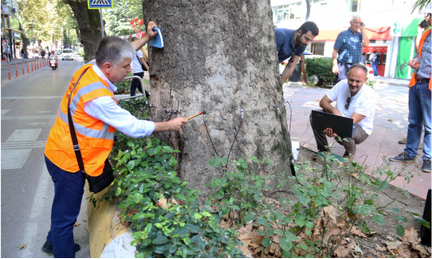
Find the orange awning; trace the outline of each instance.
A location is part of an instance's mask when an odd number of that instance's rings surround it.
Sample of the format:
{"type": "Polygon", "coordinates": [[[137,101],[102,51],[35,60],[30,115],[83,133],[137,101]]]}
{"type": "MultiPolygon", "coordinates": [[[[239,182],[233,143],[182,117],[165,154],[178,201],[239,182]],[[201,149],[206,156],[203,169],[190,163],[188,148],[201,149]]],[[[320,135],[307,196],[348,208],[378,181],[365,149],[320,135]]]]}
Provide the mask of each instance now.
{"type": "MultiPolygon", "coordinates": [[[[391,40],[393,36],[390,36],[390,26],[385,27],[371,28],[366,28],[366,32],[368,36],[369,40],[391,40]]],[[[319,32],[319,36],[315,37],[314,41],[335,41],[338,35],[341,31],[342,30],[324,30],[319,32]]]]}

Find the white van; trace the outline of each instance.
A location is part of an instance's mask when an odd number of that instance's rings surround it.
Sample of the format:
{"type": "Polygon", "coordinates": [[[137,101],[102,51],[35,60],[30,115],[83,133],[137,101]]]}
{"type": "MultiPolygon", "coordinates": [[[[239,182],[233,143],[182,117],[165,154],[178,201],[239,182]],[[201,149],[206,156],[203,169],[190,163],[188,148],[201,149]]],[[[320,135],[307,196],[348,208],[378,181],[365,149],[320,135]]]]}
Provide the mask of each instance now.
{"type": "Polygon", "coordinates": [[[63,49],[62,52],[62,60],[73,60],[72,56],[73,54],[73,53],[72,49],[63,49]]]}

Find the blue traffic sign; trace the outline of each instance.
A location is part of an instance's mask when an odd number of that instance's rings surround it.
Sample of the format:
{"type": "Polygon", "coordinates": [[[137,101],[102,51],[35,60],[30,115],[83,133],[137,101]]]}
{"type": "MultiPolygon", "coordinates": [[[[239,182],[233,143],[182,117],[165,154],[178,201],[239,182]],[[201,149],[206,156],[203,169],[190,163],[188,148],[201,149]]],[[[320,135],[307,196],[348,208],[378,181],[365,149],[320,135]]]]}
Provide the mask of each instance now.
{"type": "Polygon", "coordinates": [[[91,9],[106,9],[113,8],[112,4],[112,0],[88,0],[88,8],[91,9]]]}

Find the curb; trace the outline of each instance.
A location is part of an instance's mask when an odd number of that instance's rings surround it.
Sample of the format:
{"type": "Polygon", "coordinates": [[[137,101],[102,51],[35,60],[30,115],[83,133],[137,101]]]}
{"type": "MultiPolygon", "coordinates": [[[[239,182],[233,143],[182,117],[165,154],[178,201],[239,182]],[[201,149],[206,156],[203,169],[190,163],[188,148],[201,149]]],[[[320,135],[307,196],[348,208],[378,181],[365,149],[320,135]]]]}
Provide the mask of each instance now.
{"type": "Polygon", "coordinates": [[[108,188],[100,193],[96,194],[91,193],[88,188],[88,184],[86,181],[87,210],[88,216],[88,226],[90,250],[90,254],[91,258],[134,258],[135,254],[136,248],[130,244],[134,239],[132,236],[132,232],[128,226],[123,226],[120,221],[119,217],[120,213],[116,203],[112,201],[100,200],[108,188]],[[94,199],[98,200],[95,208],[90,199],[94,199]]]}

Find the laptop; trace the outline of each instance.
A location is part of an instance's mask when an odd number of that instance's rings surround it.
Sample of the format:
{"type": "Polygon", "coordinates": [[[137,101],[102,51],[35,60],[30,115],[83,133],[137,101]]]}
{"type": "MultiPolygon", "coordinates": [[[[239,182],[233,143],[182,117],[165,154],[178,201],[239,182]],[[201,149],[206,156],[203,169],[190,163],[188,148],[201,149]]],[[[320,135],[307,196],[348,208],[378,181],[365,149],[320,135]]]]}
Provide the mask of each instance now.
{"type": "Polygon", "coordinates": [[[332,128],[334,133],[343,138],[347,137],[351,138],[353,135],[357,126],[358,125],[353,123],[353,119],[340,116],[325,112],[321,110],[312,110],[311,115],[311,123],[312,127],[322,132],[325,128],[332,128]]]}

